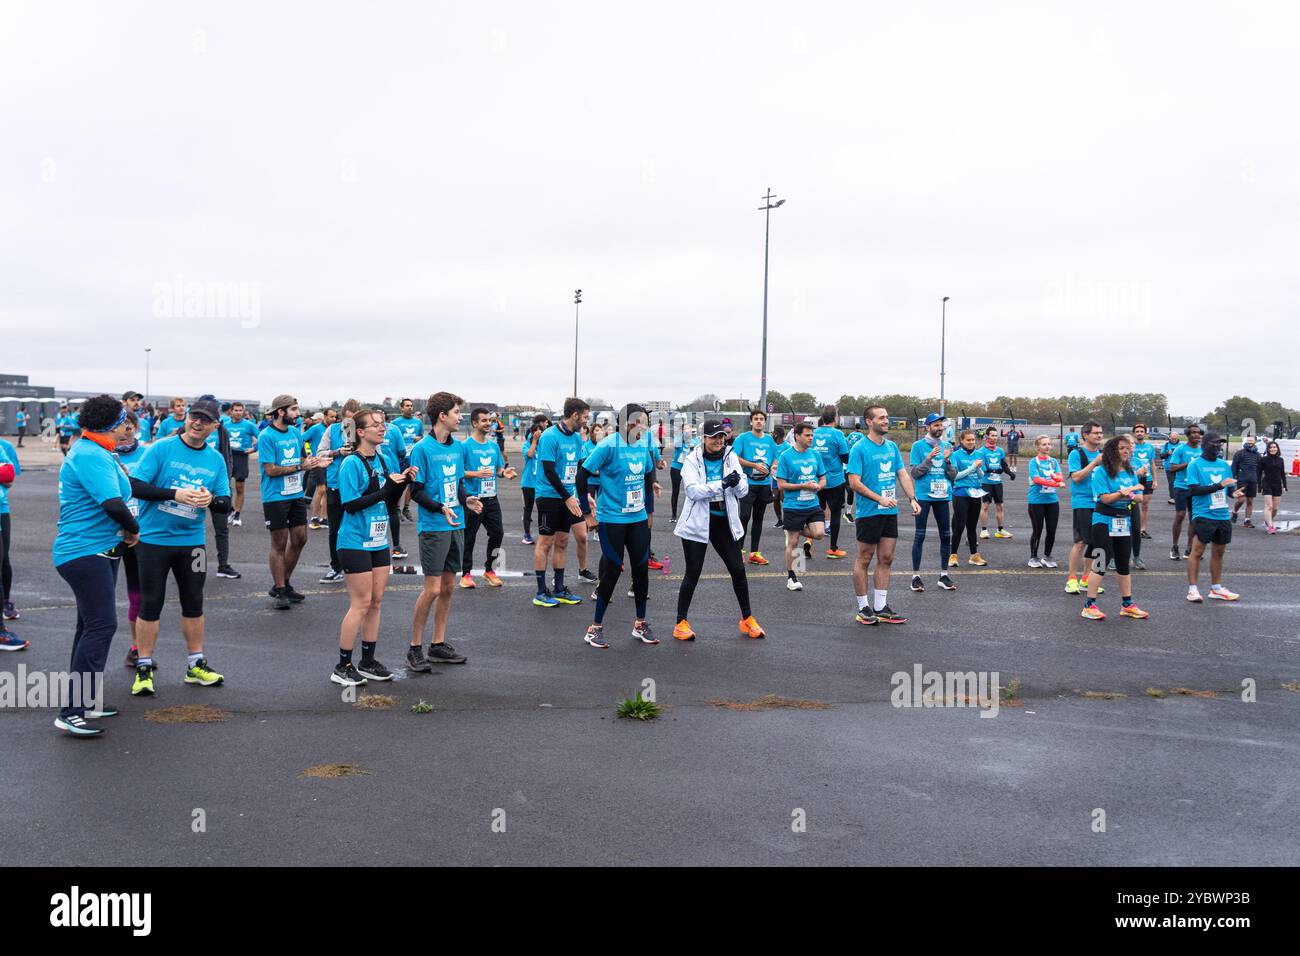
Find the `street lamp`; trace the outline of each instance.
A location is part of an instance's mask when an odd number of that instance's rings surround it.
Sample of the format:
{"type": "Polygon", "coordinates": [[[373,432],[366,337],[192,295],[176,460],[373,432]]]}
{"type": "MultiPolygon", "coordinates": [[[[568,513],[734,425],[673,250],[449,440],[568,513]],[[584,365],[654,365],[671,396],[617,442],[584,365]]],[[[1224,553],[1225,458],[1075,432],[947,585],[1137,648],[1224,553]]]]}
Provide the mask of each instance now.
{"type": "Polygon", "coordinates": [[[767,355],[768,321],[768,291],[770,228],[770,211],[783,205],[786,200],[781,199],[773,203],[774,196],[769,188],[764,198],[765,207],[758,207],[758,211],[765,211],[765,236],[762,345],[761,378],[759,409],[766,414],[767,410],[767,355]]]}
{"type": "Polygon", "coordinates": [[[146,358],[146,375],[145,402],[148,403],[149,399],[150,359],[151,348],[145,348],[144,350],[146,358]]]}
{"type": "Polygon", "coordinates": [[[578,397],[578,340],[579,310],[581,302],[582,290],[578,288],[575,292],[574,304],[575,302],[575,333],[574,382],[572,396],[578,397]]]}
{"type": "Polygon", "coordinates": [[[944,296],[941,301],[941,381],[939,414],[946,417],[945,398],[945,370],[946,350],[946,305],[950,297],[944,296]]]}

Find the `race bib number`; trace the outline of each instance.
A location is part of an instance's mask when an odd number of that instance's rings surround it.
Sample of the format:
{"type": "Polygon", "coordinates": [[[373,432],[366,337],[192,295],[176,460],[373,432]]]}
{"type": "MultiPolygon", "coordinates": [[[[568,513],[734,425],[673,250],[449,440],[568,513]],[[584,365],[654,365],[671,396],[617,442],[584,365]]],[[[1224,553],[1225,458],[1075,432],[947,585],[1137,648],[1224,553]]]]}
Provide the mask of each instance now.
{"type": "Polygon", "coordinates": [[[985,496],[985,492],[981,489],[977,488],[972,488],[967,490],[970,498],[980,498],[985,496]]]}
{"type": "Polygon", "coordinates": [[[882,487],[880,493],[881,497],[889,499],[896,499],[896,485],[887,485],[882,487]]]}
{"type": "Polygon", "coordinates": [[[1214,492],[1210,496],[1210,507],[1213,509],[1227,509],[1227,497],[1225,488],[1214,492]]]}
{"type": "Polygon", "coordinates": [[[297,494],[303,491],[303,472],[295,472],[283,476],[282,485],[282,494],[287,495],[297,494]]]}
{"type": "Polygon", "coordinates": [[[948,494],[948,483],[946,479],[931,479],[929,489],[929,493],[932,498],[946,498],[948,494]]]}
{"type": "Polygon", "coordinates": [[[1111,517],[1110,522],[1109,537],[1126,537],[1130,535],[1130,517],[1111,517]]]}
{"type": "Polygon", "coordinates": [[[366,545],[373,548],[383,547],[387,545],[388,523],[388,518],[372,518],[369,522],[368,535],[366,545]]]}
{"type": "Polygon", "coordinates": [[[136,499],[132,498],[128,500],[127,505],[129,512],[135,517],[139,517],[140,508],[139,501],[136,499]]]}
{"type": "Polygon", "coordinates": [[[491,478],[485,478],[481,480],[479,497],[491,497],[495,496],[497,492],[496,483],[496,477],[491,478]]]}
{"type": "Polygon", "coordinates": [[[455,507],[458,501],[458,482],[455,480],[447,480],[442,483],[442,502],[448,507],[455,507]]]}
{"type": "Polygon", "coordinates": [[[563,474],[562,483],[569,485],[576,483],[576,478],[578,465],[575,463],[566,463],[563,474]]]}
{"type": "Polygon", "coordinates": [[[812,501],[817,499],[817,492],[805,489],[804,489],[799,491],[797,496],[797,500],[802,502],[807,501],[812,501]]]}
{"type": "Polygon", "coordinates": [[[199,519],[199,511],[196,506],[188,505],[173,500],[159,503],[159,510],[176,517],[191,521],[199,519]]]}
{"type": "Polygon", "coordinates": [[[644,485],[636,485],[638,486],[626,488],[626,502],[622,510],[623,513],[627,514],[639,512],[644,508],[644,485]]]}

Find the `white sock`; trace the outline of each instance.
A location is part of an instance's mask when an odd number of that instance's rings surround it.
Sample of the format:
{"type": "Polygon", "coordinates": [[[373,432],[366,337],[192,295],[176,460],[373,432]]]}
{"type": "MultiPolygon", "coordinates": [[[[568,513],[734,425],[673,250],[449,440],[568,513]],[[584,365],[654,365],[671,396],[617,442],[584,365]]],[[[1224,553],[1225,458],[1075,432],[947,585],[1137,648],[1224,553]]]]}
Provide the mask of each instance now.
{"type": "Polygon", "coordinates": [[[879,611],[885,608],[887,604],[887,590],[883,590],[877,589],[874,594],[874,610],[879,611]]]}
{"type": "Polygon", "coordinates": [[[859,611],[867,609],[870,603],[870,599],[869,595],[866,594],[862,595],[857,595],[856,598],[859,611]]]}
{"type": "Polygon", "coordinates": [[[1188,586],[1188,593],[1195,593],[1198,589],[1196,584],[1192,584],[1188,586]]]}
{"type": "Polygon", "coordinates": [[[1224,586],[1219,583],[1214,583],[1211,587],[1213,591],[1217,591],[1224,590],[1224,586]]]}

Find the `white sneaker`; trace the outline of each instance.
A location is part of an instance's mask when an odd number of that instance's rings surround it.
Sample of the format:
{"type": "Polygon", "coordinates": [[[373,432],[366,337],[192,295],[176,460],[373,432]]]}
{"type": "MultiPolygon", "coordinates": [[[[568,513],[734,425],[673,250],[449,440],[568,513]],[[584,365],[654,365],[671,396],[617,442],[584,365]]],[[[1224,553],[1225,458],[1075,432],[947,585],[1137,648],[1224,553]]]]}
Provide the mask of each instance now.
{"type": "Polygon", "coordinates": [[[1058,567],[1057,563],[1053,560],[1049,558],[1043,558],[1041,562],[1043,568],[1054,569],[1058,567]]]}
{"type": "Polygon", "coordinates": [[[789,579],[788,577],[786,586],[788,591],[802,591],[803,587],[802,583],[796,579],[789,579]]]}
{"type": "Polygon", "coordinates": [[[987,539],[991,536],[986,528],[981,530],[980,535],[979,534],[980,539],[987,539]]]}
{"type": "Polygon", "coordinates": [[[1197,588],[1193,587],[1188,591],[1186,599],[1188,602],[1197,603],[1203,603],[1203,597],[1197,588]]]}
{"type": "Polygon", "coordinates": [[[1208,595],[1210,599],[1226,601],[1235,601],[1239,600],[1240,595],[1221,586],[1219,587],[1213,587],[1208,595]]]}
{"type": "Polygon", "coordinates": [[[1033,568],[1042,568],[1043,566],[1042,562],[1036,557],[1032,557],[1028,562],[1028,567],[1033,568]]]}

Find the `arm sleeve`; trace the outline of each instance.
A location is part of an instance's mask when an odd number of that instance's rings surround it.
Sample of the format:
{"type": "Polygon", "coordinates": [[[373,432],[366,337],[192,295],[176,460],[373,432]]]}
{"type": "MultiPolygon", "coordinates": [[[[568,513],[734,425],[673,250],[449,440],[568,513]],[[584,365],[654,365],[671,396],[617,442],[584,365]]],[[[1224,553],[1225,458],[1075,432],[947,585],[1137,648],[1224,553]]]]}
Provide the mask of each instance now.
{"type": "Polygon", "coordinates": [[[979,460],[975,459],[970,466],[965,469],[956,472],[953,480],[961,480],[967,477],[976,471],[979,466],[979,460]]]}
{"type": "Polygon", "coordinates": [[[421,482],[413,482],[411,485],[412,492],[411,497],[419,505],[435,512],[440,512],[444,507],[442,503],[431,496],[428,491],[425,484],[421,482]]]}
{"type": "Polygon", "coordinates": [[[121,497],[108,499],[101,503],[101,507],[105,513],[128,533],[137,533],[139,529],[138,523],[121,497]]]}
{"type": "Polygon", "coordinates": [[[562,499],[566,499],[571,495],[559,479],[555,461],[543,460],[541,463],[544,477],[562,499]]]}
{"type": "Polygon", "coordinates": [[[591,475],[584,463],[579,466],[576,482],[577,497],[584,514],[588,513],[589,509],[588,498],[589,500],[588,480],[591,475]]]}
{"type": "Polygon", "coordinates": [[[135,477],[130,477],[130,481],[132,496],[140,500],[149,501],[175,500],[176,489],[161,488],[135,477]]]}
{"type": "Polygon", "coordinates": [[[1208,495],[1223,489],[1221,485],[1215,484],[1207,485],[1187,485],[1186,490],[1189,496],[1199,496],[1208,495]]]}

